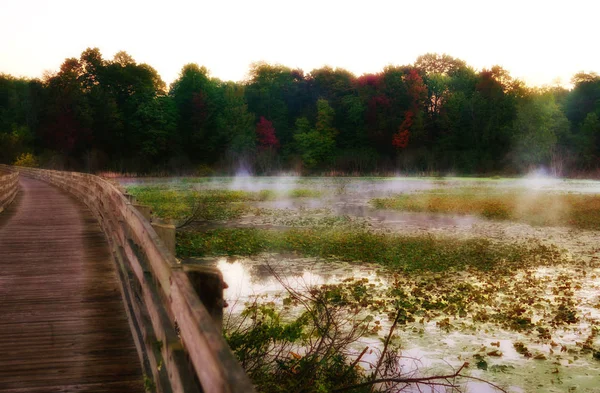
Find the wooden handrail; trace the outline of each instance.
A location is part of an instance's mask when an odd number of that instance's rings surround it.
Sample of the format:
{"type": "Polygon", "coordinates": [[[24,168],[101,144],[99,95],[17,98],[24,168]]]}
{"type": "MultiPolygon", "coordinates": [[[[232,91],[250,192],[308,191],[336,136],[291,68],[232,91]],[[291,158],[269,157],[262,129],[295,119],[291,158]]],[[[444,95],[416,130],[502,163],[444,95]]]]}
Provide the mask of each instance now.
{"type": "Polygon", "coordinates": [[[19,172],[10,168],[5,168],[5,170],[0,172],[0,213],[13,201],[16,196],[18,192],[19,182],[19,172]]]}
{"type": "Polygon", "coordinates": [[[81,173],[6,166],[0,165],[0,170],[19,171],[22,175],[46,181],[69,192],[84,203],[96,216],[106,235],[118,267],[122,285],[122,293],[127,305],[129,320],[136,339],[136,346],[147,375],[152,376],[158,392],[253,393],[254,389],[249,379],[224,340],[220,327],[216,325],[200,299],[188,276],[176,259],[167,249],[149,222],[114,185],[97,176],[81,173]]]}

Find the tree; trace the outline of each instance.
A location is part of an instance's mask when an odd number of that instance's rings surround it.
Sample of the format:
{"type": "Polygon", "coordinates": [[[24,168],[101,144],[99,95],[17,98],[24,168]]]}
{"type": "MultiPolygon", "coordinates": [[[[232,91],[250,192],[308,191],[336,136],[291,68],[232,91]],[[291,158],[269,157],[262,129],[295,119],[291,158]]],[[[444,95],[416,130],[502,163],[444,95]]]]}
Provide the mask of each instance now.
{"type": "Polygon", "coordinates": [[[600,81],[600,77],[597,73],[593,72],[589,73],[581,72],[579,72],[572,77],[571,82],[574,85],[579,85],[587,83],[594,83],[600,81]]]}
{"type": "Polygon", "coordinates": [[[405,112],[405,119],[399,128],[398,132],[393,136],[392,143],[393,146],[399,149],[404,149],[408,146],[410,133],[410,129],[413,123],[414,113],[410,110],[405,112]]]}
{"type": "Polygon", "coordinates": [[[265,117],[261,116],[259,121],[256,126],[256,133],[258,141],[259,146],[263,149],[277,149],[279,146],[279,142],[276,136],[274,128],[271,121],[267,120],[265,117]]]}
{"type": "Polygon", "coordinates": [[[421,70],[428,75],[432,74],[451,75],[458,71],[462,68],[466,68],[466,63],[462,60],[458,59],[446,54],[428,53],[418,57],[414,64],[414,67],[421,70]]]}
{"type": "Polygon", "coordinates": [[[89,146],[91,141],[91,126],[92,120],[88,101],[81,84],[81,78],[83,74],[83,67],[79,60],[74,58],[69,58],[64,61],[58,73],[48,78],[45,82],[48,95],[42,122],[42,133],[46,146],[61,153],[64,157],[78,158],[89,146]]]}
{"type": "Polygon", "coordinates": [[[529,169],[539,166],[549,166],[552,155],[555,151],[557,140],[569,130],[569,122],[555,102],[554,97],[549,94],[534,93],[531,98],[522,103],[518,109],[517,117],[514,124],[514,141],[513,160],[520,169],[529,169]]]}
{"type": "Polygon", "coordinates": [[[82,73],[80,77],[84,90],[88,92],[94,88],[100,86],[101,82],[102,74],[106,65],[98,48],[87,48],[81,55],[79,60],[82,68],[82,73]]]}
{"type": "Polygon", "coordinates": [[[308,85],[302,70],[296,70],[280,65],[272,65],[261,62],[252,64],[246,84],[246,98],[249,110],[257,115],[257,117],[263,116],[271,121],[278,133],[278,137],[282,145],[286,145],[293,140],[292,134],[294,119],[305,114],[311,98],[308,93],[308,85]]]}
{"type": "Polygon", "coordinates": [[[223,136],[229,154],[236,161],[249,160],[256,147],[257,138],[254,124],[255,116],[249,112],[244,95],[244,86],[235,84],[231,81],[223,85],[223,93],[224,101],[222,110],[218,116],[218,122],[219,134],[223,136]]]}
{"type": "Polygon", "coordinates": [[[580,161],[586,169],[590,169],[594,167],[598,167],[600,163],[598,159],[600,136],[600,121],[598,115],[594,112],[589,112],[581,126],[581,131],[578,140],[578,151],[580,155],[580,161]]]}
{"type": "Polygon", "coordinates": [[[305,117],[299,118],[296,122],[296,133],[294,136],[298,149],[301,154],[304,165],[308,168],[312,169],[332,158],[335,147],[335,138],[338,132],[333,126],[334,112],[327,101],[320,98],[317,102],[317,118],[315,128],[311,128],[309,121],[305,117]]]}
{"type": "Polygon", "coordinates": [[[0,74],[0,162],[12,163],[20,154],[33,151],[38,143],[36,136],[39,126],[39,120],[43,96],[43,87],[39,81],[12,77],[8,75],[0,74]]]}
{"type": "Polygon", "coordinates": [[[126,67],[129,65],[135,65],[136,63],[132,56],[127,53],[127,52],[123,51],[119,51],[114,55],[113,60],[113,64],[117,64],[121,66],[122,67],[126,67]]]}
{"type": "Polygon", "coordinates": [[[395,118],[394,114],[397,113],[393,107],[393,103],[386,93],[385,88],[385,74],[365,74],[357,78],[356,83],[356,89],[361,100],[362,105],[364,108],[364,140],[374,149],[380,154],[390,154],[394,151],[390,147],[390,139],[395,130],[395,118]]]}
{"type": "Polygon", "coordinates": [[[392,145],[398,149],[404,149],[408,147],[409,141],[410,131],[413,126],[415,115],[421,111],[427,96],[427,87],[424,85],[423,80],[416,69],[411,69],[403,78],[410,103],[409,109],[404,112],[404,119],[397,132],[392,139],[392,145]]]}
{"type": "Polygon", "coordinates": [[[147,170],[151,162],[147,161],[149,150],[147,145],[144,153],[140,151],[143,142],[147,131],[146,127],[151,123],[150,118],[159,119],[164,115],[160,113],[163,103],[153,102],[165,96],[165,84],[154,68],[146,64],[137,64],[126,52],[118,52],[113,61],[105,62],[105,66],[100,75],[100,88],[97,92],[93,89],[89,97],[95,104],[96,112],[95,131],[95,138],[99,138],[104,151],[108,154],[112,166],[120,170],[147,170]],[[158,110],[155,114],[149,113],[153,110],[158,110]]]}
{"type": "Polygon", "coordinates": [[[195,64],[187,64],[183,68],[178,79],[172,84],[169,94],[174,101],[178,111],[179,120],[178,127],[180,145],[185,155],[198,162],[208,163],[217,159],[219,155],[220,143],[220,136],[218,132],[218,114],[222,104],[220,89],[220,81],[209,77],[208,70],[195,64]]]}
{"type": "Polygon", "coordinates": [[[134,129],[137,133],[136,138],[138,149],[135,150],[140,159],[142,170],[152,169],[155,165],[160,164],[164,166],[177,148],[174,144],[177,121],[177,114],[175,106],[171,99],[166,96],[160,96],[153,100],[146,101],[139,106],[134,116],[134,129]]]}
{"type": "Polygon", "coordinates": [[[335,114],[333,122],[333,126],[340,131],[337,140],[338,147],[349,150],[354,150],[357,145],[363,147],[367,142],[365,131],[365,104],[361,98],[357,89],[356,76],[345,69],[326,66],[311,71],[309,77],[309,86],[311,98],[311,111],[304,114],[313,119],[316,114],[316,99],[322,98],[328,101],[335,114]]]}

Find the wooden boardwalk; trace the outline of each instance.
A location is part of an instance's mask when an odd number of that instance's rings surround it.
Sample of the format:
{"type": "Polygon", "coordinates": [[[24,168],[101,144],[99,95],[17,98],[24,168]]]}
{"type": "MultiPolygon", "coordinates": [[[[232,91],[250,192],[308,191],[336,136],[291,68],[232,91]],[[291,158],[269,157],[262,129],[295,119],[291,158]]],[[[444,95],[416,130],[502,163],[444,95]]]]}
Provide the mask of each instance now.
{"type": "Polygon", "coordinates": [[[43,182],[21,177],[21,192],[12,204],[0,216],[0,393],[51,392],[144,392],[142,371],[123,304],[116,269],[103,233],[90,211],[81,203],[67,193],[43,182]]]}

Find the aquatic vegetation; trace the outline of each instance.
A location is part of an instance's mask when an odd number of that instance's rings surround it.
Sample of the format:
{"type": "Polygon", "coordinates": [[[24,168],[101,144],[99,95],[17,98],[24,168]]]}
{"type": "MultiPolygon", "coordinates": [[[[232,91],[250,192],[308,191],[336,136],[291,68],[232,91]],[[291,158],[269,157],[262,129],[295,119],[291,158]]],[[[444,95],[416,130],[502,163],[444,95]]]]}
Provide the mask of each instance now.
{"type": "Polygon", "coordinates": [[[191,219],[199,221],[204,220],[216,220],[220,221],[236,219],[247,213],[253,212],[263,216],[267,213],[252,208],[248,203],[277,200],[283,198],[308,198],[319,197],[323,194],[319,190],[296,188],[286,192],[279,192],[267,189],[254,192],[237,190],[217,189],[210,188],[204,189],[198,189],[196,179],[182,179],[187,180],[176,183],[164,183],[148,185],[127,186],[127,192],[136,197],[138,203],[150,206],[156,216],[164,219],[187,220],[191,219]]]}
{"type": "Polygon", "coordinates": [[[271,209],[259,208],[253,209],[251,213],[256,217],[256,223],[262,225],[269,225],[291,227],[326,227],[330,228],[339,227],[351,227],[351,229],[366,228],[369,223],[364,219],[347,215],[337,215],[332,213],[331,209],[324,208],[316,209],[312,209],[301,207],[298,209],[271,209]]]}
{"type": "Polygon", "coordinates": [[[375,198],[370,201],[373,207],[380,209],[390,209],[417,212],[427,212],[465,215],[470,214],[496,220],[509,220],[543,226],[570,226],[587,229],[600,229],[600,196],[595,194],[590,195],[558,193],[512,189],[502,189],[480,186],[430,190],[421,192],[402,194],[385,198],[375,198]]]}
{"type": "Polygon", "coordinates": [[[513,267],[522,266],[528,263],[549,264],[561,257],[558,249],[540,244],[532,246],[524,244],[498,244],[485,239],[458,240],[449,238],[437,238],[430,236],[405,236],[367,231],[358,229],[351,230],[331,228],[295,228],[283,231],[252,228],[220,228],[201,232],[184,231],[177,233],[177,254],[181,257],[215,255],[251,255],[263,252],[295,252],[305,255],[348,261],[372,262],[407,271],[443,271],[470,267],[482,270],[491,270],[498,266],[513,267]]]}
{"type": "Polygon", "coordinates": [[[127,188],[128,193],[135,196],[138,203],[150,206],[155,214],[161,218],[172,219],[181,219],[192,213],[194,196],[193,192],[189,190],[184,190],[174,189],[162,184],[161,186],[135,186],[127,188]]]}
{"type": "Polygon", "coordinates": [[[150,186],[134,186],[127,189],[130,194],[134,195],[139,203],[149,205],[159,218],[182,220],[193,216],[198,220],[228,220],[240,217],[250,208],[242,202],[266,200],[270,196],[259,193],[251,193],[243,191],[223,190],[198,190],[182,185],[178,188],[167,185],[154,185],[150,186]]]}
{"type": "Polygon", "coordinates": [[[513,345],[516,351],[520,354],[527,358],[533,357],[532,356],[531,351],[530,353],[528,349],[523,342],[515,342],[513,345]]]}
{"type": "Polygon", "coordinates": [[[323,192],[321,190],[306,188],[295,188],[287,192],[286,196],[290,198],[318,198],[323,196],[323,192]]]}

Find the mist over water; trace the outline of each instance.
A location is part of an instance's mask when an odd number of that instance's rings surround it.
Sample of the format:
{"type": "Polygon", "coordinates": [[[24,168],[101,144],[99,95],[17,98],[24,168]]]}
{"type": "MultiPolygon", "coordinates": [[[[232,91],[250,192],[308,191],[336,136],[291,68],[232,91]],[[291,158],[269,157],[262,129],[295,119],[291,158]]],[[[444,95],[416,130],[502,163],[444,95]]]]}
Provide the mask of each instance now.
{"type": "Polygon", "coordinates": [[[440,188],[463,187],[483,185],[494,188],[517,188],[578,193],[600,193],[600,180],[562,178],[553,176],[545,169],[535,170],[522,177],[512,178],[484,178],[446,177],[435,178],[429,177],[409,177],[405,176],[365,178],[359,177],[304,177],[291,173],[282,173],[276,176],[255,176],[247,168],[241,167],[234,176],[217,176],[204,178],[182,177],[117,177],[118,181],[125,186],[149,184],[178,184],[185,180],[191,184],[197,179],[197,188],[211,188],[237,190],[253,192],[265,190],[271,190],[285,194],[296,188],[308,188],[335,192],[342,194],[377,197],[410,192],[424,191],[440,188]]]}

